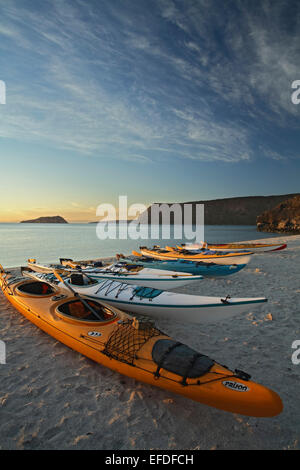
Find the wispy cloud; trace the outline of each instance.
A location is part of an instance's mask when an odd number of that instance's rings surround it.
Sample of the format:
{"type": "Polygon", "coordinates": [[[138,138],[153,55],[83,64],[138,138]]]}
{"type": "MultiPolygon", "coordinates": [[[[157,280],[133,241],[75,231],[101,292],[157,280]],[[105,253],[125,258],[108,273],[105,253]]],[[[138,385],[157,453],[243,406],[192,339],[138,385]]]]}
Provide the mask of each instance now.
{"type": "Polygon", "coordinates": [[[286,10],[285,3],[262,1],[259,10],[249,1],[229,2],[230,8],[220,5],[221,13],[206,0],[185,2],[181,4],[172,0],[157,0],[152,10],[144,0],[126,6],[121,2],[88,3],[78,0],[71,3],[60,0],[46,1],[37,8],[30,8],[24,1],[11,1],[2,5],[3,13],[0,35],[4,40],[0,46],[7,55],[2,59],[3,73],[7,75],[7,105],[4,110],[0,136],[12,139],[43,142],[60,149],[66,149],[101,158],[116,158],[146,164],[161,157],[197,159],[207,161],[238,162],[254,158],[253,142],[261,130],[261,122],[284,127],[294,119],[292,126],[299,129],[298,109],[290,103],[290,83],[297,78],[297,67],[300,57],[298,41],[300,30],[300,12],[296,7],[292,28],[282,25],[282,15],[286,10]],[[9,57],[20,65],[13,67],[5,62],[9,57]]]}

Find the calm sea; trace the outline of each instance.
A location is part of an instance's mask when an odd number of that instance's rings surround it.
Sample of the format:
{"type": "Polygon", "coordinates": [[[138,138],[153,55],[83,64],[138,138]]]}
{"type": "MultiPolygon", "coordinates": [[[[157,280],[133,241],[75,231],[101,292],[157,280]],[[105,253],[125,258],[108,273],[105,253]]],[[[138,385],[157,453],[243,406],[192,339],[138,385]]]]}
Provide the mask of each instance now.
{"type": "MultiPolygon", "coordinates": [[[[154,243],[162,246],[190,241],[185,238],[175,238],[171,231],[171,240],[153,239],[113,239],[100,240],[96,234],[96,224],[36,224],[0,223],[0,263],[5,267],[14,267],[26,264],[28,258],[35,258],[41,262],[57,262],[61,256],[76,259],[85,259],[107,257],[113,256],[117,253],[130,254],[132,250],[137,250],[142,245],[151,247],[154,243]]],[[[256,226],[205,226],[204,233],[205,240],[209,242],[223,243],[276,237],[278,234],[261,233],[256,231],[256,226]]]]}

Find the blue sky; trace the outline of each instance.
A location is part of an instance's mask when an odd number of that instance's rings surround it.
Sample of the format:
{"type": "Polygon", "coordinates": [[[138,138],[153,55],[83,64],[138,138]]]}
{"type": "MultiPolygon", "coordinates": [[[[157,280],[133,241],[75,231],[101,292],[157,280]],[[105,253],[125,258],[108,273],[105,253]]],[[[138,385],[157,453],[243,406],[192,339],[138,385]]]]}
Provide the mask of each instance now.
{"type": "Polygon", "coordinates": [[[300,161],[300,105],[291,103],[292,82],[300,79],[300,5],[298,1],[204,0],[43,0],[0,0],[0,79],[6,82],[6,105],[0,105],[1,206],[0,220],[18,220],[27,216],[60,214],[72,220],[94,220],[97,205],[104,202],[115,204],[119,195],[127,194],[129,203],[176,202],[238,196],[291,193],[299,191],[300,161]]]}

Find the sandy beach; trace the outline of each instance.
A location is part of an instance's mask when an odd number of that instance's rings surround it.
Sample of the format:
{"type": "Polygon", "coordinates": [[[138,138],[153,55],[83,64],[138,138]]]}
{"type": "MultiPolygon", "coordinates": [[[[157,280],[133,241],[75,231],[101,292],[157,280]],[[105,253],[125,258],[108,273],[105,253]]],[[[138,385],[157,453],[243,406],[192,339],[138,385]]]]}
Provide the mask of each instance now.
{"type": "Polygon", "coordinates": [[[24,318],[11,305],[0,292],[0,339],[5,341],[7,350],[6,364],[0,364],[0,449],[35,449],[172,450],[223,449],[300,449],[300,419],[299,396],[300,365],[293,365],[291,358],[293,341],[300,340],[300,283],[300,235],[272,238],[271,242],[286,242],[289,248],[278,252],[253,255],[249,264],[241,272],[222,279],[205,279],[194,285],[177,289],[181,292],[203,295],[265,296],[269,301],[242,316],[206,326],[175,323],[166,320],[156,321],[157,328],[233,369],[240,369],[251,374],[253,380],[271,388],[281,396],[284,406],[283,412],[275,418],[251,418],[220,411],[163,390],[137,382],[94,363],[50,337],[24,318]]]}

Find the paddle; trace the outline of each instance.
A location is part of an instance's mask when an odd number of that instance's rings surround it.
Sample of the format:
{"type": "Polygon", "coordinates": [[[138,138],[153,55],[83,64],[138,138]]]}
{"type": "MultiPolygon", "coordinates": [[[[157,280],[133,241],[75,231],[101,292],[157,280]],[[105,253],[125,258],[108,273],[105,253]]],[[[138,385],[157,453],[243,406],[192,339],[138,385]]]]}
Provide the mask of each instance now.
{"type": "Polygon", "coordinates": [[[60,275],[56,270],[53,270],[54,275],[55,275],[60,282],[61,282],[73,293],[74,297],[78,298],[86,308],[92,312],[100,321],[103,321],[103,319],[80,295],[80,294],[73,289],[60,275]]]}

